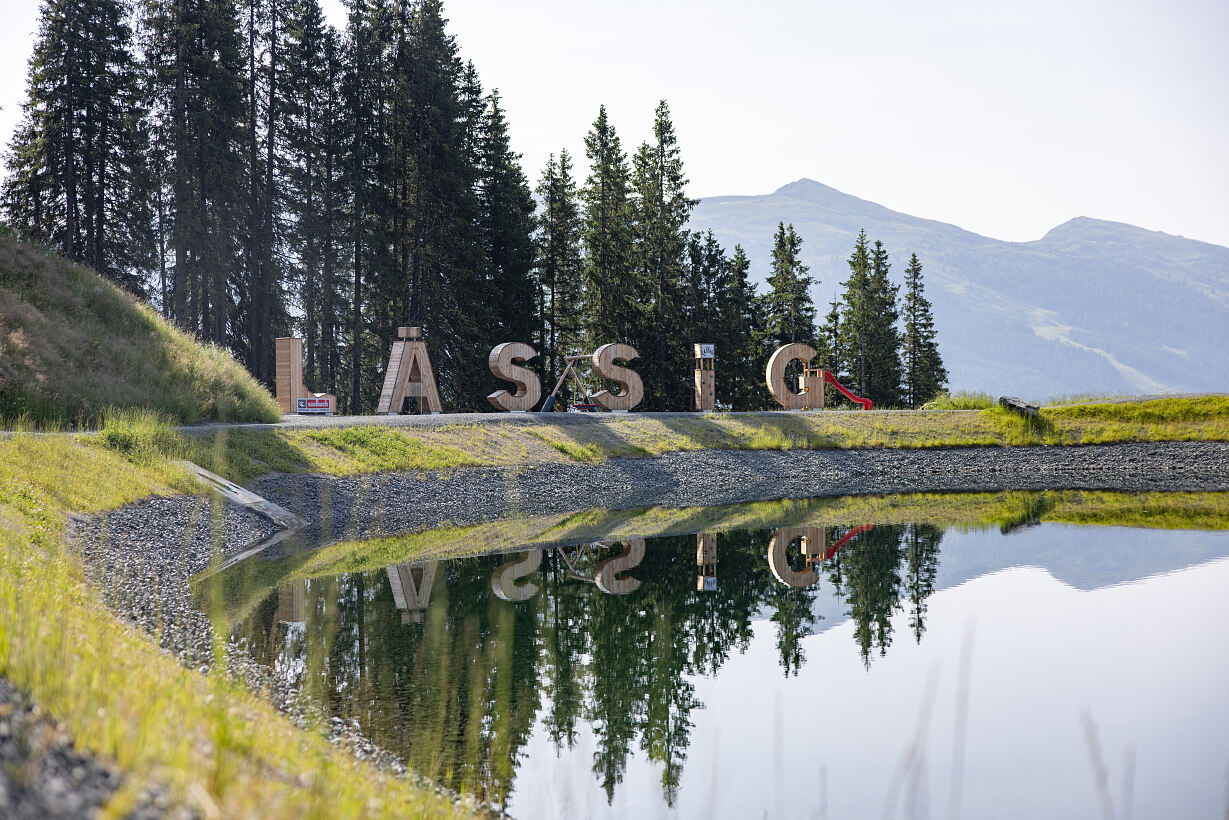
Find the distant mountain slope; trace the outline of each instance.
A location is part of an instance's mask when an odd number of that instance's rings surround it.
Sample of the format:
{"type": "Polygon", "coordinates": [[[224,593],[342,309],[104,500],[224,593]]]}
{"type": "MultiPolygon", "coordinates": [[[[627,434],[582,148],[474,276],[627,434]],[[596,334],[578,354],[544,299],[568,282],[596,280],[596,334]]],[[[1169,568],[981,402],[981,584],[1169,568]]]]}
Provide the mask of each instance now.
{"type": "Polygon", "coordinates": [[[714,197],[702,200],[692,216],[692,229],[712,229],[727,250],[740,242],[751,258],[753,277],[762,282],[768,275],[773,232],[778,222],[793,223],[804,240],[804,259],[820,281],[814,294],[821,316],[848,274],[847,261],[859,228],[883,242],[892,256],[894,281],[899,282],[909,254],[916,251],[923,264],[943,352],[955,388],[1017,394],[1042,399],[1061,394],[1222,391],[1229,388],[1229,248],[1114,223],[1080,217],[1058,226],[1036,242],[1012,243],[987,238],[948,224],[905,215],[804,178],[767,195],[714,197]]]}
{"type": "Polygon", "coordinates": [[[96,423],[109,407],[156,409],[187,423],[206,420],[277,421],[280,417],[275,401],[226,350],[202,344],[170,325],[151,309],[94,272],[43,249],[0,234],[0,426],[22,417],[33,423],[96,423]]]}

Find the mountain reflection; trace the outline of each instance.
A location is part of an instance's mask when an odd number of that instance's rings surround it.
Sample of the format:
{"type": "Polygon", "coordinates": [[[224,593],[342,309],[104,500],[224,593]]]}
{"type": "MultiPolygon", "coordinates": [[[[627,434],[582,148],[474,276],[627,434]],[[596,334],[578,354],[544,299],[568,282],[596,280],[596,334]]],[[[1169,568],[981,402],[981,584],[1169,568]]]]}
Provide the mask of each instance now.
{"type": "Polygon", "coordinates": [[[575,745],[583,721],[597,740],[591,770],[611,801],[630,757],[636,747],[661,767],[665,800],[672,805],[688,750],[693,711],[702,707],[691,679],[716,674],[733,653],[749,648],[753,621],[767,617],[774,624],[780,666],[786,676],[796,674],[805,662],[802,640],[820,625],[813,604],[822,590],[843,600],[864,663],[891,646],[893,613],[907,609],[915,641],[925,632],[926,600],[933,590],[942,531],[930,525],[799,527],[599,542],[479,558],[394,564],[379,572],[360,572],[282,584],[239,629],[255,656],[331,716],[357,720],[369,738],[443,784],[503,806],[512,787],[517,759],[537,720],[560,752],[575,745]]]}

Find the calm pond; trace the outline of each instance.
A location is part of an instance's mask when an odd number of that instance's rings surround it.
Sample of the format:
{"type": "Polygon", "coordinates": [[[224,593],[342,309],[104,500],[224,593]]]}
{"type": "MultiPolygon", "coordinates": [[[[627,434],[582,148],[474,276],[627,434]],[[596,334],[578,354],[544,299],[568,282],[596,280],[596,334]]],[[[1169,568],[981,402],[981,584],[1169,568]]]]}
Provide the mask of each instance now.
{"type": "Polygon", "coordinates": [[[1224,817],[1229,803],[1229,537],[1226,494],[1133,497],[1067,493],[822,500],[683,511],[599,512],[415,534],[401,539],[261,553],[226,570],[215,588],[215,621],[285,685],[441,784],[476,795],[518,818],[565,817],[1224,817]],[[478,549],[503,551],[478,557],[422,559],[478,549]]]}

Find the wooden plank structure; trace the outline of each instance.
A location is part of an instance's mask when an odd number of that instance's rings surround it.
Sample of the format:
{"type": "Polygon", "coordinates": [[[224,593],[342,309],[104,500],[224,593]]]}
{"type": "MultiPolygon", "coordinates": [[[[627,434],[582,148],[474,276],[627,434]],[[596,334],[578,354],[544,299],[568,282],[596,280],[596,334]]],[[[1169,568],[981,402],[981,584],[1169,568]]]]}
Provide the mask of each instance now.
{"type": "Polygon", "coordinates": [[[716,533],[698,533],[696,559],[698,571],[697,582],[697,591],[716,591],[717,587],[716,571],[717,567],[717,540],[716,533]]]}
{"type": "Polygon", "coordinates": [[[695,362],[694,391],[696,410],[702,412],[712,412],[715,408],[715,345],[710,343],[695,343],[694,346],[695,362]]]}
{"type": "Polygon", "coordinates": [[[309,392],[303,382],[303,340],[298,338],[282,337],[275,340],[276,370],[275,376],[276,388],[276,396],[280,411],[285,415],[300,412],[318,412],[333,415],[336,411],[336,398],[331,394],[309,392]],[[300,409],[299,399],[311,399],[307,407],[300,409]]]}
{"type": "Polygon", "coordinates": [[[506,390],[500,390],[488,395],[488,401],[498,410],[514,412],[524,412],[534,409],[541,397],[542,389],[540,379],[534,371],[517,364],[534,358],[538,355],[536,350],[528,344],[522,342],[501,343],[491,350],[488,362],[491,373],[498,378],[513,383],[516,387],[516,393],[511,393],[506,390]]]}
{"type": "Polygon", "coordinates": [[[429,355],[419,327],[401,327],[398,331],[399,340],[393,343],[377,410],[379,414],[395,415],[401,413],[408,397],[415,399],[420,413],[441,413],[441,405],[429,355]]]}
{"type": "Polygon", "coordinates": [[[305,622],[304,609],[306,590],[306,580],[301,579],[279,586],[277,590],[278,602],[274,617],[276,623],[296,624],[305,622]]]}
{"type": "Polygon", "coordinates": [[[808,587],[814,585],[819,579],[818,573],[809,562],[805,570],[799,571],[792,569],[788,562],[788,550],[794,542],[801,541],[801,550],[804,555],[808,555],[814,550],[822,551],[824,542],[824,529],[817,527],[785,527],[777,530],[773,535],[769,545],[768,556],[770,568],[773,574],[781,583],[794,588],[808,587]]]}

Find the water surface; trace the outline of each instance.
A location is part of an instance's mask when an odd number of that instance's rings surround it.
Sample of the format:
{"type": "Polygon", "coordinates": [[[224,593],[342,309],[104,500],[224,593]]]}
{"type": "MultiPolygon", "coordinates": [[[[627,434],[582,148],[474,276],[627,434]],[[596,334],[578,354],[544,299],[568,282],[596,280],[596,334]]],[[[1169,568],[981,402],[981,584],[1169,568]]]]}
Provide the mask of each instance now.
{"type": "Polygon", "coordinates": [[[510,528],[522,542],[557,544],[526,549],[494,539],[499,555],[370,566],[371,547],[359,571],[312,575],[303,564],[255,557],[232,571],[265,582],[236,619],[219,618],[262,664],[329,715],[356,721],[367,736],[442,784],[480,796],[517,817],[846,817],[850,816],[1091,817],[1224,816],[1229,801],[1229,659],[1224,644],[1229,605],[1229,533],[1218,531],[1075,525],[1042,521],[1053,502],[1015,494],[1011,514],[992,526],[982,522],[876,524],[874,512],[836,524],[831,514],[778,526],[684,532],[687,521],[730,521],[728,511],[701,511],[670,524],[671,536],[567,539],[510,528]]]}

